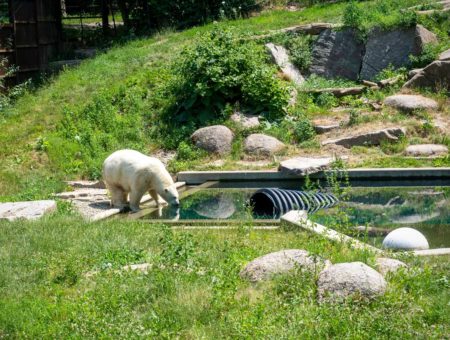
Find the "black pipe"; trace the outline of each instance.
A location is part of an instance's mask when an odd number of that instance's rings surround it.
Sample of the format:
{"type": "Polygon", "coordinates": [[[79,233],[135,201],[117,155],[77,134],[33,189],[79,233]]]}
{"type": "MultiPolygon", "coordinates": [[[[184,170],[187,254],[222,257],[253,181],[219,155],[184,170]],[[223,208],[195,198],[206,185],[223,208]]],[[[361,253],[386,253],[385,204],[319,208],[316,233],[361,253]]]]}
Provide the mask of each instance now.
{"type": "Polygon", "coordinates": [[[266,188],[256,191],[250,198],[250,204],[255,215],[260,216],[272,216],[277,218],[292,210],[305,210],[312,213],[320,209],[332,207],[338,203],[338,199],[333,194],[318,192],[308,192],[296,190],[292,190],[271,188],[266,188]]]}

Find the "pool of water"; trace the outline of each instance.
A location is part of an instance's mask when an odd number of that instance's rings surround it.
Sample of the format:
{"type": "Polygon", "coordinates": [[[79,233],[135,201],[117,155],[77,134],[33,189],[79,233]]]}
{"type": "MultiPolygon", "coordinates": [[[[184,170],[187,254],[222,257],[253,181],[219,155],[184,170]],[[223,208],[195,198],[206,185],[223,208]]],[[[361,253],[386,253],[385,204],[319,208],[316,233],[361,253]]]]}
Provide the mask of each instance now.
{"type": "MultiPolygon", "coordinates": [[[[427,237],[431,248],[444,247],[450,247],[450,187],[390,187],[386,188],[378,187],[363,188],[349,188],[345,199],[334,208],[319,211],[310,215],[311,219],[326,226],[332,227],[343,222],[351,229],[358,226],[366,226],[380,229],[385,233],[392,229],[408,226],[419,230],[427,237]]],[[[249,198],[258,189],[254,188],[205,188],[192,193],[181,199],[179,210],[168,207],[153,211],[141,218],[145,219],[184,220],[232,220],[269,219],[274,216],[254,216],[248,204],[249,198]]],[[[365,241],[380,247],[383,236],[369,238],[365,241]]],[[[188,188],[186,193],[190,193],[188,188]]]]}

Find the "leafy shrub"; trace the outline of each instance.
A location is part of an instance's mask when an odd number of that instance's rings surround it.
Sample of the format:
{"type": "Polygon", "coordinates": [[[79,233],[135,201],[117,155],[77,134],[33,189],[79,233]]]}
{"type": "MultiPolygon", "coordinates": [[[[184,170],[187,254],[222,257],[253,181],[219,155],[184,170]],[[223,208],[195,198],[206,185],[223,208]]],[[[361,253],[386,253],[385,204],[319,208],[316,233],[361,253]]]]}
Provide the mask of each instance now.
{"type": "Polygon", "coordinates": [[[297,35],[289,40],[288,49],[290,54],[290,58],[293,64],[297,66],[301,70],[307,70],[311,64],[312,60],[312,44],[314,40],[311,36],[307,35],[297,35]]]}
{"type": "Polygon", "coordinates": [[[196,128],[210,123],[224,120],[229,111],[225,108],[238,102],[253,113],[263,115],[269,119],[275,119],[283,116],[288,102],[288,90],[281,80],[274,77],[275,69],[266,63],[267,57],[263,48],[251,42],[240,43],[232,32],[216,29],[200,39],[197,44],[184,50],[174,65],[175,76],[166,89],[169,94],[174,97],[174,103],[167,108],[162,114],[162,120],[168,125],[164,128],[173,131],[173,127],[188,126],[183,133],[177,133],[172,142],[181,141],[196,128]]]}
{"type": "Polygon", "coordinates": [[[313,126],[308,118],[303,114],[302,113],[297,120],[293,122],[293,135],[297,142],[303,142],[312,139],[316,134],[313,126]]]}
{"type": "Polygon", "coordinates": [[[197,159],[202,156],[203,152],[199,149],[194,146],[191,145],[184,141],[183,141],[178,145],[177,152],[177,157],[176,155],[177,160],[192,160],[197,159]]]}
{"type": "Polygon", "coordinates": [[[422,53],[420,55],[416,56],[412,55],[410,56],[411,66],[414,68],[422,68],[429,64],[435,60],[436,60],[439,54],[442,47],[438,44],[426,44],[423,49],[422,53]]]}
{"type": "Polygon", "coordinates": [[[7,77],[13,76],[17,71],[17,68],[13,66],[9,66],[7,58],[0,58],[0,67],[4,72],[3,77],[0,77],[0,115],[8,107],[19,97],[27,90],[30,85],[30,81],[28,80],[20,84],[7,88],[4,79],[7,77]]]}

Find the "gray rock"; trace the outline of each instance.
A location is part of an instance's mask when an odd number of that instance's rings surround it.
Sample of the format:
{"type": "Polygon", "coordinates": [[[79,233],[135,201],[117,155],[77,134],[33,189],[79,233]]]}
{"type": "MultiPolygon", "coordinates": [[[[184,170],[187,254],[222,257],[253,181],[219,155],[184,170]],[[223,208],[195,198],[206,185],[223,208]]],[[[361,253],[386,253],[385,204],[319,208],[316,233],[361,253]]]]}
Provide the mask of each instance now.
{"type": "Polygon", "coordinates": [[[318,158],[300,157],[287,160],[280,163],[279,170],[284,173],[303,176],[325,170],[329,168],[333,161],[333,158],[329,157],[318,158]]]}
{"type": "Polygon", "coordinates": [[[384,101],[384,105],[386,105],[395,108],[400,111],[410,113],[416,110],[434,110],[438,108],[438,103],[432,99],[419,95],[411,95],[397,94],[399,95],[388,96],[384,101]]]}
{"type": "Polygon", "coordinates": [[[196,146],[209,152],[219,154],[221,155],[229,153],[231,150],[231,146],[233,139],[233,134],[231,130],[225,126],[221,125],[211,126],[202,128],[195,131],[191,137],[192,141],[196,146]]]}
{"type": "Polygon", "coordinates": [[[407,155],[414,156],[432,156],[446,154],[448,153],[448,147],[444,145],[430,144],[422,144],[418,145],[411,145],[406,148],[405,152],[407,155]]]}
{"type": "Polygon", "coordinates": [[[423,68],[419,68],[417,69],[413,69],[408,72],[408,79],[410,79],[414,77],[416,75],[423,71],[423,68]]]}
{"type": "Polygon", "coordinates": [[[438,89],[445,88],[450,90],[450,59],[446,60],[437,60],[428,65],[423,69],[412,77],[409,81],[404,84],[404,88],[409,88],[426,87],[434,89],[438,89]]]}
{"type": "Polygon", "coordinates": [[[271,56],[274,61],[281,70],[285,74],[297,85],[301,85],[305,80],[298,69],[289,60],[289,56],[287,51],[284,47],[271,43],[265,45],[271,56]]]}
{"type": "Polygon", "coordinates": [[[439,55],[438,60],[443,61],[445,61],[450,60],[450,49],[447,50],[443,52],[439,55]]]}
{"type": "Polygon", "coordinates": [[[250,155],[261,156],[267,157],[282,151],[286,148],[285,144],[273,137],[262,134],[251,134],[245,139],[244,144],[244,152],[250,155]]]}
{"type": "Polygon", "coordinates": [[[420,250],[429,249],[429,245],[427,240],[423,234],[417,230],[410,228],[406,227],[402,227],[394,230],[387,235],[383,241],[382,246],[387,249],[400,250],[420,250]]]}
{"type": "Polygon", "coordinates": [[[319,271],[331,265],[331,262],[309,254],[306,250],[290,249],[288,250],[282,250],[259,257],[248,263],[240,273],[241,278],[254,282],[271,279],[274,275],[287,273],[297,268],[310,271],[319,271]]]}
{"type": "Polygon", "coordinates": [[[377,258],[376,261],[376,266],[379,272],[384,276],[385,276],[389,273],[393,273],[397,271],[401,268],[407,268],[407,265],[403,262],[395,259],[387,258],[377,258]]]}
{"type": "Polygon", "coordinates": [[[208,197],[207,199],[198,202],[194,204],[193,209],[196,213],[204,217],[212,219],[227,219],[235,213],[236,209],[235,204],[232,198],[226,195],[220,195],[215,197],[208,197]]]}
{"type": "Polygon", "coordinates": [[[409,56],[414,55],[416,56],[422,53],[424,45],[428,43],[433,43],[437,42],[436,36],[421,25],[408,28],[401,28],[390,31],[385,31],[381,29],[375,29],[369,35],[366,45],[366,51],[363,59],[360,78],[371,80],[381,71],[391,65],[395,68],[406,66],[410,63],[409,56]]]}
{"type": "Polygon", "coordinates": [[[355,32],[349,29],[335,31],[328,29],[320,34],[314,45],[312,52],[312,63],[309,70],[312,73],[328,78],[334,78],[338,77],[357,80],[361,66],[364,48],[363,43],[357,39],[355,32]]]}
{"type": "Polygon", "coordinates": [[[88,181],[82,180],[78,180],[76,181],[67,181],[66,183],[70,186],[74,188],[87,189],[87,188],[98,189],[104,189],[106,188],[104,182],[100,180],[96,181],[88,181]]]}
{"type": "Polygon", "coordinates": [[[0,203],[0,220],[6,220],[13,221],[19,219],[33,220],[38,219],[45,215],[47,213],[52,212],[56,210],[57,206],[56,202],[53,200],[43,200],[39,201],[17,202],[0,203]]]}
{"type": "Polygon", "coordinates": [[[333,265],[325,269],[319,274],[318,285],[318,291],[319,301],[338,301],[346,297],[356,294],[363,297],[371,299],[384,294],[386,289],[387,284],[382,275],[373,269],[361,262],[353,262],[351,263],[342,263],[333,265]]]}
{"type": "Polygon", "coordinates": [[[369,132],[337,139],[327,140],[321,144],[324,145],[334,144],[343,146],[347,148],[350,148],[354,146],[367,146],[380,145],[384,141],[397,141],[399,137],[405,134],[405,128],[391,128],[369,132]]]}
{"type": "Polygon", "coordinates": [[[340,125],[338,124],[333,124],[325,125],[322,124],[318,125],[314,125],[314,128],[317,134],[323,134],[340,128],[340,125]]]}
{"type": "Polygon", "coordinates": [[[243,114],[239,112],[236,112],[231,115],[230,119],[234,122],[239,124],[244,128],[250,129],[251,128],[255,128],[260,126],[259,116],[255,115],[251,115],[243,114]]]}

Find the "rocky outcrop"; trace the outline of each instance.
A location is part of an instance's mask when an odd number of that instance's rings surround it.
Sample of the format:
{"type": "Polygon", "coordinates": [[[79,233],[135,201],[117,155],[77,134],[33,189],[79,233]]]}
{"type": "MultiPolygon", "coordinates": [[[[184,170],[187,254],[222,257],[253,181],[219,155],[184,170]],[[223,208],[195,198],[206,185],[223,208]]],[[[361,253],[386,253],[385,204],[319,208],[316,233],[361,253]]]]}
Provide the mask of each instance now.
{"type": "Polygon", "coordinates": [[[406,148],[405,153],[407,155],[416,157],[421,156],[434,156],[446,154],[448,153],[448,147],[444,145],[430,144],[420,144],[418,145],[411,145],[406,148]]]}
{"type": "Polygon", "coordinates": [[[292,249],[287,250],[282,250],[259,257],[248,263],[240,273],[241,278],[254,282],[271,279],[274,275],[285,274],[296,269],[317,272],[331,265],[331,264],[328,260],[324,260],[318,257],[311,255],[306,250],[292,249]]]}
{"type": "Polygon", "coordinates": [[[293,65],[289,60],[289,56],[287,51],[284,47],[271,43],[265,45],[275,63],[287,77],[297,85],[301,85],[305,80],[296,66],[293,65]]]}
{"type": "Polygon", "coordinates": [[[403,262],[395,259],[387,258],[377,258],[376,261],[376,267],[379,272],[384,276],[385,276],[390,273],[394,273],[400,269],[403,268],[407,268],[407,265],[403,262]]]}
{"type": "Polygon", "coordinates": [[[323,134],[340,128],[340,124],[335,123],[333,124],[315,124],[313,125],[314,129],[317,134],[323,134]]]}
{"type": "Polygon", "coordinates": [[[450,49],[447,50],[443,52],[439,55],[438,60],[443,61],[450,60],[450,49]]]}
{"type": "Polygon", "coordinates": [[[309,70],[312,73],[328,78],[334,78],[338,77],[357,80],[359,75],[364,49],[364,45],[361,41],[357,39],[356,34],[353,30],[349,29],[335,31],[328,29],[320,34],[314,45],[312,52],[312,63],[309,70]]]}
{"type": "Polygon", "coordinates": [[[231,150],[231,146],[233,139],[233,134],[231,130],[225,126],[221,125],[216,125],[199,129],[192,134],[191,138],[193,142],[197,147],[207,151],[211,153],[215,153],[221,155],[229,153],[231,150]]]}
{"type": "Polygon", "coordinates": [[[288,174],[303,176],[321,171],[327,170],[331,165],[334,159],[330,157],[317,158],[301,157],[291,159],[280,162],[279,171],[288,174]]]}
{"type": "Polygon", "coordinates": [[[373,269],[361,262],[354,262],[350,263],[342,263],[333,265],[325,269],[319,274],[318,285],[318,291],[319,301],[339,301],[346,297],[356,294],[359,296],[371,299],[384,294],[387,284],[382,275],[373,269]]]}
{"type": "Polygon", "coordinates": [[[414,74],[410,80],[404,84],[404,88],[415,88],[420,87],[425,88],[440,89],[445,88],[450,90],[450,59],[445,60],[437,60],[433,62],[421,70],[414,74]]]}
{"type": "Polygon", "coordinates": [[[410,113],[416,110],[436,110],[438,107],[438,103],[432,99],[419,95],[411,95],[397,94],[399,95],[388,96],[384,101],[384,105],[392,107],[398,110],[403,112],[410,113]]]}
{"type": "Polygon", "coordinates": [[[360,75],[362,79],[372,79],[381,71],[391,65],[395,68],[403,67],[408,65],[410,61],[409,59],[410,55],[420,55],[425,45],[429,43],[436,43],[437,39],[435,35],[419,24],[414,27],[406,28],[389,31],[385,31],[380,29],[376,29],[370,33],[366,45],[366,51],[363,58],[361,71],[360,75]]]}
{"type": "Polygon", "coordinates": [[[354,146],[367,146],[380,145],[384,141],[398,141],[399,137],[405,134],[404,128],[389,128],[387,129],[379,130],[341,138],[337,139],[323,141],[322,145],[334,144],[343,146],[347,148],[350,148],[354,146]]]}
{"type": "Polygon", "coordinates": [[[252,134],[244,140],[244,152],[249,155],[260,156],[267,157],[282,151],[286,148],[286,145],[277,139],[273,137],[262,134],[252,134]]]}
{"type": "Polygon", "coordinates": [[[56,201],[52,200],[42,200],[40,201],[16,202],[0,203],[0,220],[6,220],[13,221],[18,219],[33,220],[38,219],[42,217],[47,213],[55,211],[57,207],[56,201]]]}

